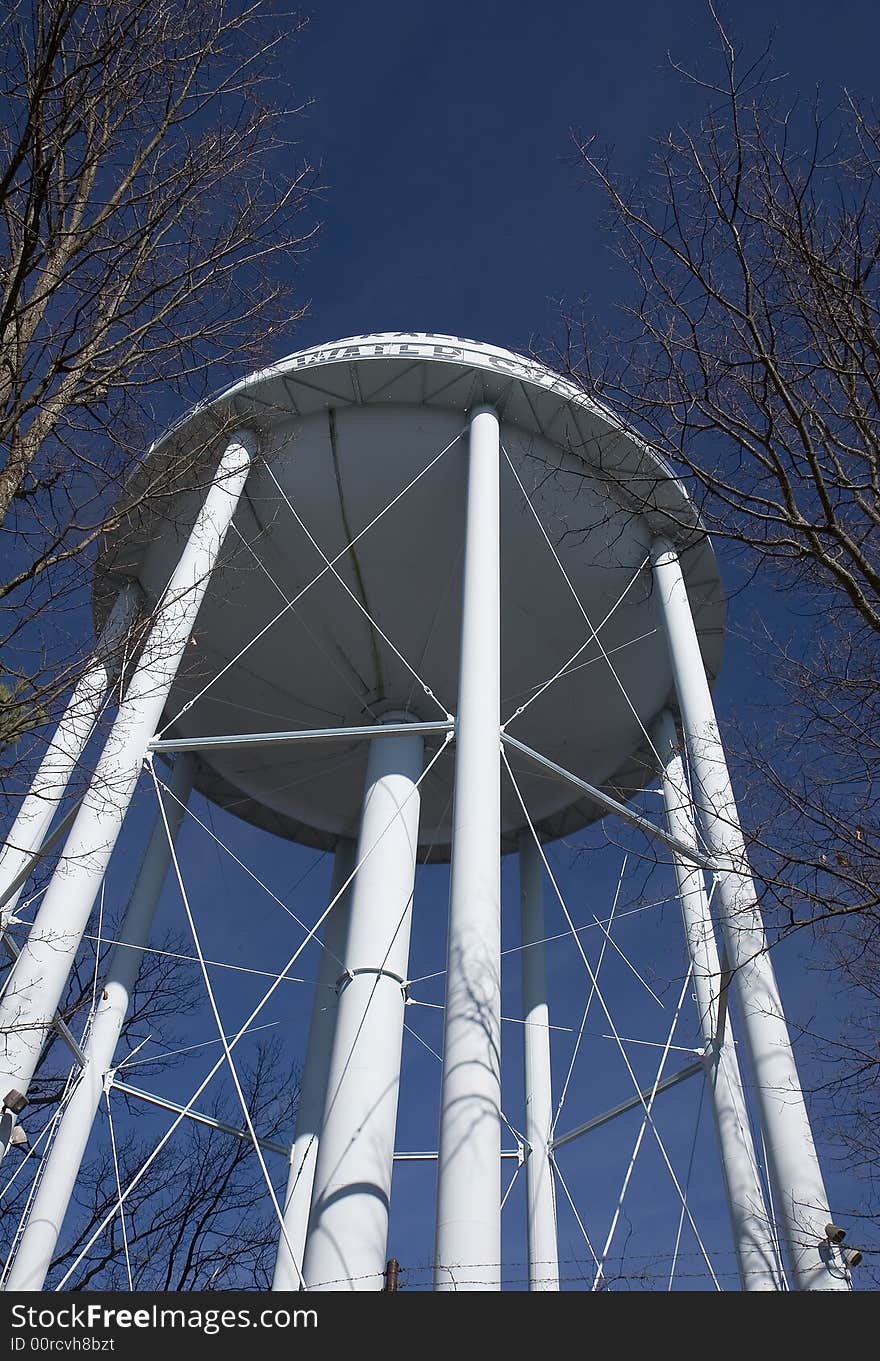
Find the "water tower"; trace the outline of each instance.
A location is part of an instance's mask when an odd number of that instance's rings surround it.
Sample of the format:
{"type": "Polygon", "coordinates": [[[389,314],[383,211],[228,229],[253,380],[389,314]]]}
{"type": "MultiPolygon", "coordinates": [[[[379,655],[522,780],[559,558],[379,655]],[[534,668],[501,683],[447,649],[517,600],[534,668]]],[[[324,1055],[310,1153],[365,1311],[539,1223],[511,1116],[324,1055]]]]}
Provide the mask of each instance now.
{"type": "MultiPolygon", "coordinates": [[[[827,1233],[827,1201],[752,884],[709,690],[721,662],[724,610],[717,565],[693,504],[668,467],[573,386],[536,362],[492,346],[437,334],[361,335],[294,354],[201,404],[153,447],[126,490],[120,526],[105,543],[93,584],[99,642],[8,838],[0,884],[7,914],[50,833],[50,823],[111,681],[120,642],[139,620],[138,655],[86,795],[61,828],[68,833],[57,869],[13,970],[0,1015],[8,1040],[0,1081],[7,1146],[139,778],[170,786],[94,1016],[73,1088],[8,1272],[7,1289],[41,1289],[79,1168],[129,998],[189,788],[272,834],[335,854],[333,900],[297,946],[321,932],[323,949],[299,1110],[280,1222],[275,1289],[380,1289],[385,1261],[411,930],[420,929],[412,898],[418,862],[449,862],[449,919],[437,1168],[434,1289],[492,1290],[501,1287],[500,859],[520,856],[529,1287],[559,1289],[552,1167],[556,1149],[583,1131],[553,1132],[547,989],[543,970],[545,845],[608,815],[637,823],[674,865],[703,1043],[699,1058],[664,1084],[703,1079],[712,1113],[742,1288],[784,1289],[779,1238],[794,1289],[848,1289],[847,1269],[827,1233]],[[768,1189],[760,1177],[727,1003],[729,981],[766,1154],[768,1189]],[[634,792],[661,781],[664,825],[628,806],[634,792]],[[721,945],[708,908],[711,880],[721,945]]],[[[629,1107],[648,1109],[656,1094],[634,1081],[629,1107]]]]}

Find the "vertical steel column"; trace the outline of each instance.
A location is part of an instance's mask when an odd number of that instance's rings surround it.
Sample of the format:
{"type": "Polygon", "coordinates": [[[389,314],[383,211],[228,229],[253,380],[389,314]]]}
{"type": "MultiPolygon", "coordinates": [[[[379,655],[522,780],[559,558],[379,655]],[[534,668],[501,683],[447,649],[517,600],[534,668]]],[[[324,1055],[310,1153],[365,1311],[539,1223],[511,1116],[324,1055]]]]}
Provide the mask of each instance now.
{"type": "MultiPolygon", "coordinates": [[[[0,1008],[0,1029],[5,1045],[0,1064],[0,1102],[13,1090],[25,1096],[46,1036],[63,995],[67,978],[142,768],[147,745],[154,734],[252,462],[247,438],[239,433],[228,444],[178,564],[125,695],[29,937],[11,973],[0,1008]]],[[[0,1120],[0,1155],[6,1151],[15,1118],[7,1109],[0,1120]]]]}
{"type": "Polygon", "coordinates": [[[23,884],[2,903],[10,886],[42,845],[55,813],[64,796],[72,774],[83,754],[108,689],[119,670],[118,650],[137,614],[142,597],[141,588],[131,581],[120,591],[97,643],[92,661],[77,682],[41,762],[30,789],[21,806],[0,853],[0,924],[4,925],[12,915],[23,888],[23,884]]]}
{"type": "Polygon", "coordinates": [[[825,1225],[830,1219],[827,1197],[765,936],[728,771],[680,563],[671,541],[661,537],[652,546],[655,580],[665,626],[692,778],[692,793],[708,848],[718,862],[715,893],[735,992],[742,1017],[742,1032],[751,1063],[775,1206],[795,1288],[804,1290],[849,1289],[848,1274],[825,1239],[825,1225]]]}
{"type": "Polygon", "coordinates": [[[439,1290],[500,1290],[500,614],[499,421],[494,409],[480,406],[471,416],[459,690],[456,729],[456,760],[448,936],[447,981],[439,1144],[434,1289],[439,1290]]]}
{"type": "Polygon", "coordinates": [[[524,1056],[525,1132],[528,1148],[526,1167],[527,1185],[527,1217],[530,1290],[559,1291],[556,1211],[549,1145],[553,1119],[549,1017],[544,942],[543,870],[542,859],[531,832],[520,833],[519,840],[524,1056]]]}
{"type": "MultiPolygon", "coordinates": [[[[104,1089],[105,1075],[112,1069],[115,1050],[137,980],[156,909],[171,858],[171,851],[162,814],[158,814],[117,943],[113,950],[100,1000],[84,1048],[86,1061],[58,1126],[5,1287],[7,1291],[43,1289],[104,1089]]],[[[177,757],[167,785],[172,794],[162,796],[171,837],[176,838],[193,781],[195,758],[187,753],[177,757]]]]}
{"type": "Polygon", "coordinates": [[[348,932],[351,895],[351,884],[344,888],[356,866],[356,842],[341,837],[336,846],[330,890],[331,901],[341,893],[325,924],[296,1119],[284,1208],[284,1222],[287,1238],[282,1235],[279,1241],[272,1287],[273,1292],[299,1290],[300,1280],[297,1270],[302,1265],[327,1086],[328,1072],[334,1037],[338,999],[336,984],[343,966],[348,932]]]}
{"type": "MultiPolygon", "coordinates": [[[[704,1066],[714,1120],[740,1278],[743,1290],[781,1290],[782,1276],[770,1220],[760,1179],[730,1017],[721,1012],[722,971],[701,868],[673,852],[673,861],[705,1052],[704,1066]]],[[[661,771],[664,803],[669,834],[696,850],[697,838],[689,794],[672,714],[665,710],[655,724],[652,738],[663,763],[661,771]]]]}
{"type": "MultiPolygon", "coordinates": [[[[416,785],[423,768],[424,738],[415,734],[373,739],[370,745],[358,850],[358,871],[352,889],[348,939],[337,984],[338,1001],[303,1268],[308,1288],[318,1290],[381,1291],[386,1253],[419,818],[419,796],[416,785]]],[[[406,715],[388,714],[385,721],[398,721],[406,715]]]]}

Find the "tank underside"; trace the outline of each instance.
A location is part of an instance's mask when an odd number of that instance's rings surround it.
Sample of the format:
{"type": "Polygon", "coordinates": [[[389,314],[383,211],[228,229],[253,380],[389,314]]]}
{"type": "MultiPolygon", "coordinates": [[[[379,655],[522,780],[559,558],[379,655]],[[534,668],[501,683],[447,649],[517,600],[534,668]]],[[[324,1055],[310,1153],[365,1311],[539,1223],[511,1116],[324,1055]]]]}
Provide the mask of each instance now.
{"type": "MultiPolygon", "coordinates": [[[[181,424],[150,454],[154,464],[188,441],[216,459],[219,417],[258,429],[259,455],[167,706],[165,737],[179,737],[359,726],[401,709],[422,721],[456,713],[467,458],[466,410],[490,400],[502,417],[502,714],[510,734],[588,781],[627,797],[653,777],[646,730],[671,697],[672,677],[647,559],[652,536],[665,529],[679,544],[708,674],[713,678],[720,662],[724,612],[715,558],[688,499],[666,469],[555,376],[511,354],[507,370],[489,359],[508,353],[477,345],[459,358],[432,355],[431,348],[455,349],[450,337],[394,337],[397,346],[426,353],[389,354],[393,340],[374,337],[338,344],[338,357],[297,365],[297,355],[234,389],[181,424]]],[[[357,827],[368,744],[345,740],[200,753],[197,787],[217,803],[267,830],[325,849],[357,827]]],[[[135,576],[155,602],[170,576],[201,492],[177,495],[172,512],[135,520],[104,549],[96,589],[97,611],[123,576],[135,576]]],[[[571,833],[601,815],[600,807],[520,756],[510,758],[531,818],[546,840],[571,833]]],[[[453,761],[445,751],[422,784],[420,857],[438,861],[449,857],[453,761]]],[[[525,821],[516,791],[502,780],[503,850],[511,850],[525,821]]],[[[428,740],[429,759],[443,737],[428,740]]]]}

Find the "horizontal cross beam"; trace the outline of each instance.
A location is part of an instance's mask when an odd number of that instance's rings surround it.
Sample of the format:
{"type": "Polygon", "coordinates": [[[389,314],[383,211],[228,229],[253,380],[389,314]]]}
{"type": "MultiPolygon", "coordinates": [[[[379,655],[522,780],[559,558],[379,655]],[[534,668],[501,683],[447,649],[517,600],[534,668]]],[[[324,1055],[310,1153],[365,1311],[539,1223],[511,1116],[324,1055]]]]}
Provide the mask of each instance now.
{"type": "Polygon", "coordinates": [[[417,722],[379,723],[350,727],[333,727],[320,729],[249,733],[163,740],[153,740],[147,748],[154,753],[213,750],[280,745],[299,742],[321,742],[346,741],[415,734],[425,735],[444,734],[454,730],[454,719],[447,719],[434,722],[417,722]]]}
{"type": "MultiPolygon", "coordinates": [[[[62,1018],[56,1014],[52,1022],[52,1028],[74,1056],[80,1068],[84,1067],[86,1063],[86,1057],[80,1045],[62,1018]]],[[[4,929],[2,935],[2,944],[6,952],[13,961],[17,960],[21,952],[18,946],[4,929]]]]}
{"type": "MultiPolygon", "coordinates": [[[[171,1100],[129,1085],[114,1078],[108,1083],[111,1088],[127,1096],[179,1115],[183,1115],[194,1122],[226,1134],[252,1145],[253,1140],[249,1131],[235,1127],[197,1110],[185,1107],[171,1100]]],[[[258,1145],[267,1151],[286,1157],[290,1156],[290,1149],[273,1141],[257,1138],[258,1145]]]]}
{"type": "Polygon", "coordinates": [[[673,1074],[656,1085],[652,1084],[642,1089],[637,1095],[583,1124],[552,1140],[550,1146],[553,1151],[589,1132],[602,1126],[620,1115],[640,1106],[645,1106],[652,1095],[658,1095],[673,1088],[698,1073],[703,1072],[703,1060],[698,1060],[673,1074]]]}
{"type": "MultiPolygon", "coordinates": [[[[113,1089],[127,1096],[190,1119],[194,1122],[227,1134],[250,1145],[253,1141],[250,1133],[197,1110],[185,1107],[171,1100],[146,1091],[118,1080],[114,1076],[109,1084],[113,1089]]],[[[433,1161],[437,1159],[437,1152],[394,1152],[394,1161],[433,1161]]],[[[289,1158],[290,1148],[269,1140],[257,1138],[260,1147],[270,1152],[289,1158]]],[[[521,1158],[521,1150],[502,1150],[501,1158],[521,1158]]]]}
{"type": "Polygon", "coordinates": [[[689,862],[711,872],[717,868],[715,861],[680,840],[595,786],[581,779],[566,769],[506,733],[502,733],[502,740],[505,745],[584,793],[593,801],[667,846],[689,862]]]}
{"type": "Polygon", "coordinates": [[[50,832],[38,849],[31,854],[25,864],[0,895],[0,910],[11,900],[41,862],[47,857],[71,826],[83,801],[79,799],[50,832]]]}

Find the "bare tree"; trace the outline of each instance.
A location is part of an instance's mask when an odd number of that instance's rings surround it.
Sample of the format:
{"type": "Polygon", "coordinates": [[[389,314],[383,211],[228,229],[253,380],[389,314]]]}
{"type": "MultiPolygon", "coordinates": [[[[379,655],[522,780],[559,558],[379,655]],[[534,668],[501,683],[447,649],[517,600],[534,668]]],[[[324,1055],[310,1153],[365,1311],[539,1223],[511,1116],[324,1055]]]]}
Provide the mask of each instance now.
{"type": "MultiPolygon", "coordinates": [[[[65,1288],[107,1290],[128,1289],[128,1263],[137,1289],[171,1291],[239,1289],[266,1290],[270,1285],[280,1231],[251,1142],[223,1131],[185,1122],[170,1144],[164,1147],[124,1201],[125,1233],[118,1213],[111,1218],[104,1232],[87,1250],[65,1288]]],[[[84,1165],[46,1288],[57,1285],[89,1243],[94,1231],[118,1202],[117,1173],[103,1111],[96,1124],[95,1151],[84,1165]]],[[[252,1065],[240,1074],[252,1120],[264,1138],[290,1136],[299,1088],[294,1072],[282,1069],[277,1048],[262,1045],[252,1065]]],[[[125,1112],[117,1105],[116,1130],[119,1184],[126,1189],[139,1173],[159,1138],[139,1135],[143,1107],[125,1112]]],[[[26,1182],[4,1206],[5,1252],[26,1200],[26,1182]]],[[[229,1101],[219,1098],[208,1104],[208,1114],[235,1125],[237,1111],[229,1101]]]]}
{"type": "MultiPolygon", "coordinates": [[[[51,609],[56,635],[65,635],[66,612],[79,606],[96,545],[112,522],[122,483],[176,403],[200,397],[267,350],[301,313],[292,298],[297,263],[313,231],[302,219],[315,179],[290,139],[293,116],[286,78],[300,19],[259,0],[243,5],[226,0],[123,0],[111,6],[92,0],[18,0],[0,20],[0,272],[3,288],[0,304],[0,520],[6,553],[0,596],[8,608],[2,643],[7,660],[0,695],[0,740],[8,742],[49,718],[80,664],[77,620],[62,641],[34,635],[33,621],[51,609]]],[[[148,478],[139,501],[167,498],[195,479],[197,459],[148,478]]]]}
{"type": "MultiPolygon", "coordinates": [[[[196,1009],[198,992],[193,986],[193,970],[179,961],[187,959],[187,943],[184,937],[166,935],[155,946],[142,954],[138,975],[120,1036],[119,1045],[133,1047],[139,1038],[148,1033],[163,1049],[180,1042],[178,1029],[196,1009]]],[[[92,1010],[109,962],[111,948],[106,942],[118,938],[120,922],[111,919],[102,923],[101,941],[86,939],[77,954],[73,964],[58,1017],[73,1035],[82,1032],[92,1010]]],[[[44,1111],[62,1100],[69,1080],[72,1058],[66,1042],[55,1028],[43,1047],[28,1094],[27,1114],[22,1125],[29,1138],[34,1132],[34,1119],[45,1118],[44,1111]]],[[[4,983],[9,970],[9,959],[0,968],[0,978],[4,983]]],[[[146,1065],[144,1072],[162,1072],[161,1066],[146,1065]]],[[[7,933],[7,938],[17,929],[13,925],[7,933]]]]}
{"type": "Polygon", "coordinates": [[[833,107],[802,101],[775,67],[772,45],[752,60],[734,43],[710,2],[717,40],[711,75],[672,66],[705,100],[699,122],[659,137],[649,173],[639,183],[625,183],[591,136],[576,136],[578,161],[605,203],[623,282],[620,326],[597,337],[582,306],[565,317],[565,341],[552,349],[556,359],[596,399],[637,430],[697,498],[707,529],[757,574],[771,608],[753,635],[755,658],[763,661],[766,709],[739,733],[744,816],[770,922],[783,930],[820,922],[837,979],[853,990],[852,1011],[860,1018],[823,1046],[835,1062],[829,1093],[846,1087],[852,1100],[835,1129],[877,1174],[877,1151],[862,1127],[875,1111],[866,1094],[879,1078],[874,971],[880,937],[880,687],[880,125],[872,111],[847,91],[833,107]],[[783,593],[789,616],[773,604],[773,588],[783,593]]]}
{"type": "Polygon", "coordinates": [[[655,448],[673,458],[702,489],[709,530],[737,539],[796,583],[807,581],[820,600],[850,610],[853,621],[880,633],[880,508],[878,293],[880,128],[850,95],[828,114],[787,101],[768,53],[741,68],[741,57],[718,22],[723,71],[717,82],[682,71],[682,76],[706,90],[711,102],[696,132],[680,128],[660,139],[648,182],[628,190],[616,179],[590,139],[577,139],[581,162],[608,197],[619,252],[634,288],[622,311],[631,322],[616,358],[598,369],[588,351],[581,371],[608,402],[635,418],[655,448]]]}
{"type": "MultiPolygon", "coordinates": [[[[280,1229],[251,1142],[221,1131],[187,1123],[165,1147],[125,1202],[128,1254],[136,1289],[161,1291],[266,1290],[270,1287],[280,1229]]],[[[260,1045],[253,1062],[240,1074],[251,1118],[261,1137],[291,1137],[298,1087],[294,1074],[283,1067],[279,1045],[260,1045]]],[[[77,1185],[75,1221],[46,1283],[57,1283],[88,1242],[96,1228],[117,1201],[116,1173],[107,1141],[84,1169],[77,1185]]],[[[117,1214],[88,1252],[66,1288],[108,1290],[127,1289],[127,1263],[120,1218],[117,1214]]],[[[128,1186],[157,1142],[137,1138],[137,1112],[131,1111],[126,1139],[119,1149],[121,1185],[128,1186]]],[[[231,1124],[241,1125],[240,1111],[221,1098],[210,1104],[210,1113],[231,1124]]]]}
{"type": "MultiPolygon", "coordinates": [[[[6,774],[34,766],[23,735],[39,746],[89,656],[90,575],[102,538],[118,523],[120,494],[151,442],[180,410],[270,355],[303,312],[295,296],[298,264],[315,231],[308,213],[316,178],[293,141],[299,110],[290,90],[293,48],[304,21],[267,0],[124,0],[109,6],[94,0],[13,0],[0,19],[0,529],[3,623],[0,640],[0,740],[6,774]]],[[[187,1127],[138,1185],[129,1242],[143,1286],[205,1288],[265,1281],[278,1228],[247,1212],[260,1193],[261,1172],[246,1144],[187,1127]]],[[[174,1036],[172,1019],[185,1015],[193,990],[185,967],[148,952],[126,1025],[126,1036],[174,1036]]],[[[168,516],[178,493],[201,486],[211,474],[197,448],[143,471],[124,511],[135,516],[159,503],[168,516]]],[[[33,1139],[67,1088],[71,1064],[62,1039],[52,1033],[42,1055],[23,1126],[33,1139]]],[[[104,1150],[92,1158],[71,1228],[75,1252],[116,1196],[115,1172],[104,1150]]],[[[269,1133],[290,1117],[296,1083],[268,1080],[268,1050],[256,1060],[248,1085],[255,1120],[269,1133]]],[[[96,972],[91,945],[79,954],[59,1016],[77,1033],[94,1000],[96,972]]],[[[118,1220],[89,1254],[81,1284],[110,1286],[125,1279],[118,1220]]],[[[142,1137],[130,1117],[122,1120],[121,1175],[126,1179],[140,1163],[142,1137]]],[[[4,1201],[3,1230],[9,1243],[23,1174],[4,1201]]]]}
{"type": "Polygon", "coordinates": [[[880,128],[850,95],[828,114],[787,101],[769,52],[742,68],[741,56],[718,21],[722,74],[717,81],[681,72],[707,92],[710,104],[696,131],[681,128],[661,139],[647,183],[625,187],[587,137],[577,139],[582,164],[607,198],[615,240],[629,283],[620,331],[596,344],[582,318],[568,318],[566,367],[688,481],[711,533],[737,547],[767,582],[783,585],[802,615],[793,641],[773,629],[759,640],[784,699],[772,761],[760,747],[750,755],[760,763],[765,800],[753,831],[769,884],[790,920],[803,919],[805,902],[819,915],[878,909],[877,665],[880,642],[880,275],[880,128]]]}

